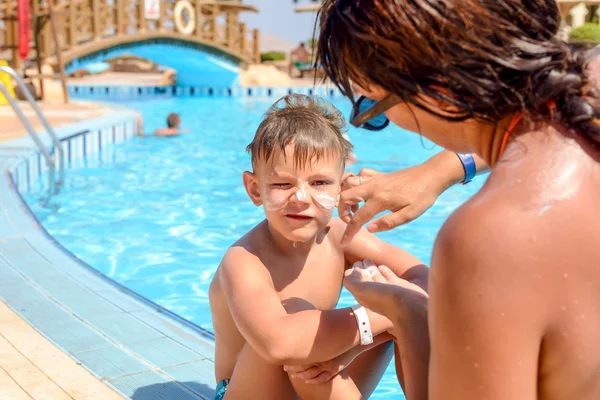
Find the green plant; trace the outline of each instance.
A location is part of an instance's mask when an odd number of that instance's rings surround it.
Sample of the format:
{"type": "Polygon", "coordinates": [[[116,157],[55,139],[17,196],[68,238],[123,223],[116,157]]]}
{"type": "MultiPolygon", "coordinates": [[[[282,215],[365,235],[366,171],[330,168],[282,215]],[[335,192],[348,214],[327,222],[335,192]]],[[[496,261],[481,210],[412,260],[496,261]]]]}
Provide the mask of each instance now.
{"type": "Polygon", "coordinates": [[[283,52],[270,51],[272,52],[269,52],[261,53],[261,62],[270,61],[281,61],[286,59],[286,54],[283,52]]]}
{"type": "Polygon", "coordinates": [[[587,23],[583,25],[573,29],[570,33],[570,41],[575,42],[581,42],[585,43],[589,45],[595,45],[600,44],[600,25],[592,23],[587,23]]]}

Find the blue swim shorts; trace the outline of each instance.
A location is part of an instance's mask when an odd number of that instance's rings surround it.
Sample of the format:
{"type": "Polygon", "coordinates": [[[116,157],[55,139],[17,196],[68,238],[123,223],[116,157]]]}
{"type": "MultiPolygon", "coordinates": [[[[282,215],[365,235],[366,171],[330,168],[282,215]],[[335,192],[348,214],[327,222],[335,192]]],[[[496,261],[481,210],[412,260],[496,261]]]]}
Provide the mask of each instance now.
{"type": "Polygon", "coordinates": [[[224,398],[226,391],[228,385],[230,381],[231,380],[227,379],[220,382],[219,382],[216,388],[216,392],[215,395],[214,400],[221,400],[224,398]]]}

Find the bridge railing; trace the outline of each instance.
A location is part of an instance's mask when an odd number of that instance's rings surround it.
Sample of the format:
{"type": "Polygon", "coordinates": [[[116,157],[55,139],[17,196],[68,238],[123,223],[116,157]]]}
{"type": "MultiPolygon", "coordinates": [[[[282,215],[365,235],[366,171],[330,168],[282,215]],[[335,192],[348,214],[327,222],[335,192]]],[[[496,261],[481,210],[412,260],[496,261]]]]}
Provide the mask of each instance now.
{"type": "MultiPolygon", "coordinates": [[[[84,47],[102,49],[102,42],[120,43],[140,39],[164,36],[208,44],[249,63],[260,62],[258,29],[250,30],[239,19],[239,14],[253,8],[238,2],[229,0],[187,0],[193,11],[194,28],[190,32],[180,31],[175,22],[175,7],[179,0],[156,0],[160,5],[157,19],[147,19],[145,15],[145,0],[54,0],[54,13],[56,18],[58,46],[66,62],[78,55],[84,47]]],[[[0,2],[0,13],[8,21],[0,22],[0,44],[12,49],[15,57],[17,44],[16,7],[9,3],[0,2]]],[[[55,49],[49,23],[42,23],[40,35],[40,57],[44,60],[51,60],[55,54],[55,49]]],[[[48,15],[48,6],[46,1],[32,1],[32,17],[37,16],[43,22],[48,15]]],[[[190,17],[185,11],[182,20],[189,23],[190,17]]],[[[31,23],[31,37],[33,41],[35,23],[31,23]]]]}

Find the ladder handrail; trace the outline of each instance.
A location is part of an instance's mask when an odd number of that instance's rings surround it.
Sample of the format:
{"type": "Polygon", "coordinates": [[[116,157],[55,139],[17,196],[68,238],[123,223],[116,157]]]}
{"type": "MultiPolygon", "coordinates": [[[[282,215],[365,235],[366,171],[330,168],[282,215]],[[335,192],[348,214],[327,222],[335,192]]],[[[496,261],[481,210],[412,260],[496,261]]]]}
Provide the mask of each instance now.
{"type": "Polygon", "coordinates": [[[0,66],[0,71],[3,71],[9,74],[15,79],[22,90],[26,98],[31,105],[49,135],[50,136],[54,146],[58,150],[59,160],[59,179],[54,188],[56,194],[64,184],[64,150],[62,144],[49,123],[38,106],[30,91],[29,91],[21,77],[11,68],[6,66],[0,66]]]}
{"type": "Polygon", "coordinates": [[[48,195],[46,199],[46,204],[51,197],[55,192],[55,167],[54,160],[33,128],[15,100],[11,97],[9,92],[4,83],[0,81],[0,89],[23,124],[31,137],[41,152],[48,165],[49,170],[48,173],[48,195]]]}

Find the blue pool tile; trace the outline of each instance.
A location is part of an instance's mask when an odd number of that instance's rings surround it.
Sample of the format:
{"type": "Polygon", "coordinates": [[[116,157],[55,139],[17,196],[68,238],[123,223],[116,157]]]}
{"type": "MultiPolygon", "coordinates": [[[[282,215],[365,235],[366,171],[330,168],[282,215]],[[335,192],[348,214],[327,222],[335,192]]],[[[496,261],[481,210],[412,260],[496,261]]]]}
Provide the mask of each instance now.
{"type": "Polygon", "coordinates": [[[66,352],[71,354],[103,348],[111,346],[111,343],[88,326],[74,318],[62,322],[58,320],[51,323],[40,325],[32,324],[45,336],[66,352]]]}
{"type": "Polygon", "coordinates": [[[120,314],[110,315],[106,316],[102,315],[95,318],[92,324],[99,330],[112,339],[121,344],[128,344],[161,338],[162,334],[157,331],[150,326],[136,319],[129,314],[122,313],[120,314]]]}
{"type": "Polygon", "coordinates": [[[110,379],[150,370],[152,368],[147,364],[142,362],[130,353],[116,347],[110,347],[101,349],[74,354],[73,356],[97,376],[102,379],[110,379]]]}
{"type": "MultiPolygon", "coordinates": [[[[61,302],[68,308],[81,316],[94,316],[98,313],[103,313],[104,315],[122,312],[121,310],[84,287],[77,281],[68,276],[66,272],[57,268],[41,255],[30,248],[28,251],[19,250],[3,251],[4,256],[14,268],[18,269],[32,281],[44,286],[44,290],[52,297],[61,302]]],[[[74,262],[70,260],[66,261],[70,263],[74,262]]]]}
{"type": "Polygon", "coordinates": [[[203,359],[204,357],[198,353],[187,348],[169,338],[159,339],[136,343],[129,345],[129,348],[140,357],[146,360],[155,366],[161,368],[203,359]]]}
{"type": "Polygon", "coordinates": [[[191,390],[199,394],[210,398],[214,398],[214,392],[216,387],[214,369],[214,362],[207,360],[203,360],[195,362],[167,368],[162,371],[174,380],[180,382],[187,382],[187,387],[191,390]],[[189,382],[194,383],[194,385],[190,385],[189,382]]]}
{"type": "Polygon", "coordinates": [[[45,296],[29,286],[18,281],[12,281],[12,285],[8,287],[0,285],[0,297],[7,303],[23,318],[47,337],[67,352],[79,352],[101,348],[109,346],[110,342],[88,325],[82,322],[45,296]]]}
{"type": "Polygon", "coordinates": [[[122,313],[123,311],[106,300],[87,289],[79,285],[67,276],[59,280],[48,281],[44,283],[44,291],[56,301],[60,303],[66,308],[80,317],[89,321],[93,324],[98,317],[122,313]]]}
{"type": "Polygon", "coordinates": [[[97,332],[60,306],[26,280],[2,259],[0,259],[0,298],[8,304],[22,317],[43,334],[67,352],[76,352],[95,349],[110,346],[109,342],[97,332]]]}
{"type": "Polygon", "coordinates": [[[164,335],[172,338],[189,348],[200,354],[205,358],[210,359],[214,359],[214,341],[191,327],[187,327],[159,312],[155,311],[142,311],[131,313],[137,318],[150,324],[164,335]]]}
{"type": "Polygon", "coordinates": [[[35,219],[31,216],[29,210],[25,205],[18,197],[17,195],[10,190],[0,190],[0,205],[8,215],[10,215],[9,221],[15,228],[18,234],[33,233],[37,233],[41,232],[41,228],[35,223],[35,219]]]}
{"type": "MultiPolygon", "coordinates": [[[[25,238],[18,236],[2,236],[0,233],[0,253],[3,253],[5,251],[19,249],[17,250],[30,249],[29,245],[25,238]]],[[[2,222],[0,218],[0,225],[2,222]]]]}
{"type": "Polygon", "coordinates": [[[143,373],[125,376],[108,382],[125,396],[133,400],[198,400],[204,398],[195,393],[207,390],[193,382],[175,382],[156,372],[147,372],[143,373]],[[187,383],[195,390],[191,391],[184,386],[187,383]]]}
{"type": "Polygon", "coordinates": [[[103,279],[98,279],[101,274],[97,271],[87,267],[80,265],[80,261],[70,254],[64,251],[53,241],[48,240],[45,236],[37,235],[28,235],[27,238],[33,247],[33,251],[51,262],[56,268],[65,272],[72,278],[91,290],[99,290],[107,288],[107,282],[103,279]]]}
{"type": "Polygon", "coordinates": [[[19,274],[0,256],[0,296],[6,300],[15,301],[20,301],[25,302],[31,299],[43,297],[41,293],[35,289],[19,274]]]}
{"type": "Polygon", "coordinates": [[[56,301],[60,303],[67,309],[81,317],[86,318],[93,322],[98,316],[105,316],[123,312],[123,311],[74,280],[43,258],[37,253],[33,251],[12,250],[14,251],[4,251],[3,255],[15,269],[19,269],[21,272],[38,285],[43,286],[45,293],[56,301]]]}
{"type": "Polygon", "coordinates": [[[21,271],[26,276],[34,282],[42,282],[45,280],[59,280],[65,277],[65,275],[62,271],[58,270],[47,260],[41,257],[36,252],[25,250],[7,250],[2,253],[3,256],[6,261],[17,270],[21,271]]]}
{"type": "Polygon", "coordinates": [[[140,300],[135,299],[132,295],[120,290],[116,286],[115,288],[108,286],[100,290],[94,292],[103,298],[123,311],[126,312],[138,311],[144,308],[144,304],[142,304],[140,300]]]}

